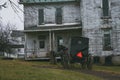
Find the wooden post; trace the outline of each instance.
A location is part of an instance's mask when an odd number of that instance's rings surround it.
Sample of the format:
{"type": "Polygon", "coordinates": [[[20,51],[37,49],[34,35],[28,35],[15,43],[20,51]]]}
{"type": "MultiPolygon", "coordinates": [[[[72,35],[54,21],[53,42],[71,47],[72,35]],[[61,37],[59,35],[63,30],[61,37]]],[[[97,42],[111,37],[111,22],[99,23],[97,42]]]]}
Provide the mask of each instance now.
{"type": "Polygon", "coordinates": [[[27,40],[26,42],[27,38],[27,34],[25,32],[25,45],[24,50],[25,56],[25,60],[27,60],[27,40]]]}
{"type": "Polygon", "coordinates": [[[51,31],[49,31],[49,51],[53,50],[52,49],[52,41],[51,38],[52,40],[51,35],[51,31]]]}
{"type": "Polygon", "coordinates": [[[53,31],[52,34],[52,50],[55,51],[55,48],[54,50],[55,47],[55,43],[54,45],[55,41],[55,35],[53,31]]]}
{"type": "Polygon", "coordinates": [[[54,44],[55,40],[54,42],[55,38],[54,32],[50,31],[49,32],[49,37],[50,41],[49,39],[50,47],[50,60],[51,58],[50,62],[53,64],[56,64],[55,54],[54,49],[54,44]]]}

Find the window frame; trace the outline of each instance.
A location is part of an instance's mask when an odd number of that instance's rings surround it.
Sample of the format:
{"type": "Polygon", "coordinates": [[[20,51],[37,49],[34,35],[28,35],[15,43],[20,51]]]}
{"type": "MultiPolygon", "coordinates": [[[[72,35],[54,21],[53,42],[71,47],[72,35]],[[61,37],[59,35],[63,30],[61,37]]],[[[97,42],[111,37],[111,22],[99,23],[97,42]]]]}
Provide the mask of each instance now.
{"type": "Polygon", "coordinates": [[[39,49],[45,49],[45,40],[39,40],[39,49]],[[43,42],[42,44],[41,46],[41,42],[43,42]]]}
{"type": "Polygon", "coordinates": [[[112,48],[112,39],[111,39],[111,34],[112,34],[112,32],[111,29],[105,29],[103,30],[103,51],[110,51],[114,49],[112,48]],[[105,45],[108,43],[108,46],[105,45]],[[109,42],[108,42],[109,41],[109,42]],[[106,42],[107,42],[107,43],[106,42]]]}
{"type": "Polygon", "coordinates": [[[38,9],[38,25],[43,25],[44,23],[44,9],[38,9]],[[40,14],[41,13],[43,14],[40,14]]]}
{"type": "Polygon", "coordinates": [[[63,21],[63,10],[62,7],[57,7],[55,12],[55,22],[56,22],[56,24],[62,24],[62,21],[63,21]],[[59,12],[60,12],[60,13],[59,12]],[[58,13],[59,13],[59,14],[58,13]]]}
{"type": "Polygon", "coordinates": [[[41,51],[42,49],[42,51],[46,49],[46,35],[39,35],[38,38],[38,42],[39,42],[38,46],[41,51]],[[43,42],[44,46],[43,48],[39,45],[41,45],[40,42],[43,41],[44,43],[43,42]]]}
{"type": "Polygon", "coordinates": [[[104,15],[104,12],[103,7],[104,9],[103,5],[103,1],[104,1],[106,0],[102,0],[101,4],[102,8],[102,17],[110,17],[111,15],[110,10],[111,12],[111,4],[110,0],[108,0],[108,14],[106,15],[104,15]]]}

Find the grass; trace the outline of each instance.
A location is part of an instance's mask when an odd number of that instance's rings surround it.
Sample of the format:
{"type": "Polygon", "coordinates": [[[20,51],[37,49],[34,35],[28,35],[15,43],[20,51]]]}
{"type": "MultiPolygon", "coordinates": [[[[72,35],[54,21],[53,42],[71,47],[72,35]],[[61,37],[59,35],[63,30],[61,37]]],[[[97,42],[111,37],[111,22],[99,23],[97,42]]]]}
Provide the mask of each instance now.
{"type": "Polygon", "coordinates": [[[0,80],[102,80],[102,79],[97,77],[85,74],[78,72],[71,71],[67,70],[57,69],[45,68],[39,67],[42,66],[51,66],[56,67],[59,65],[52,65],[48,63],[50,62],[31,62],[19,60],[4,60],[0,59],[0,80]]]}
{"type": "Polygon", "coordinates": [[[120,74],[120,66],[100,66],[94,65],[93,68],[93,70],[101,71],[114,73],[119,74],[120,74]]]}

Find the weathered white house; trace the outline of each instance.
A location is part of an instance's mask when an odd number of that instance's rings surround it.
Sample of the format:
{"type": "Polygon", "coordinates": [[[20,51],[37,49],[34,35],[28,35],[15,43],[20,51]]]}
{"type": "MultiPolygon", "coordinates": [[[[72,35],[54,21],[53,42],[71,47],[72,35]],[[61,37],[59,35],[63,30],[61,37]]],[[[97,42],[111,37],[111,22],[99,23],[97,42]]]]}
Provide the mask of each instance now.
{"type": "Polygon", "coordinates": [[[25,47],[26,59],[35,57],[38,58],[42,57],[46,57],[47,55],[51,50],[58,51],[58,46],[62,44],[67,47],[70,48],[70,41],[71,37],[78,36],[82,36],[87,37],[90,39],[89,44],[89,52],[90,54],[98,56],[115,54],[114,55],[120,54],[120,5],[120,0],[20,0],[20,4],[24,4],[24,23],[25,43],[25,47]]]}

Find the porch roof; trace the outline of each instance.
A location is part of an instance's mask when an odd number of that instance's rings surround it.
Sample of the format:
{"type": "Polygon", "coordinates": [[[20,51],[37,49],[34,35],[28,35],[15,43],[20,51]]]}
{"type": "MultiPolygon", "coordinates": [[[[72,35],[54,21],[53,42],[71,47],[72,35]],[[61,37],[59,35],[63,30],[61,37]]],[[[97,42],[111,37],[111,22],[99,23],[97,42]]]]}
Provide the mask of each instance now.
{"type": "Polygon", "coordinates": [[[67,2],[80,1],[78,0],[19,0],[19,2],[23,4],[28,3],[50,3],[53,2],[51,3],[56,2],[67,2]]]}
{"type": "Polygon", "coordinates": [[[52,26],[54,25],[48,26],[41,26],[37,25],[39,26],[29,27],[22,32],[32,32],[45,31],[54,31],[67,30],[77,29],[81,29],[82,27],[82,25],[80,24],[75,24],[73,25],[66,25],[62,26],[64,25],[60,25],[52,26]]]}

